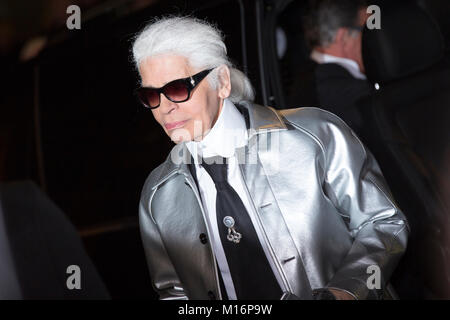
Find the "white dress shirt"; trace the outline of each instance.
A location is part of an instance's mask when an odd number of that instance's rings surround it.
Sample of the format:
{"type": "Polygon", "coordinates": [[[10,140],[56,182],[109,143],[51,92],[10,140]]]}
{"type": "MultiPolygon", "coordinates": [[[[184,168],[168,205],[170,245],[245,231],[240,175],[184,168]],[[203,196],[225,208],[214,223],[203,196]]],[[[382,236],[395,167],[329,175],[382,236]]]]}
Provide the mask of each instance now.
{"type": "MultiPolygon", "coordinates": [[[[228,182],[234,189],[241,199],[249,215],[257,233],[260,242],[280,286],[282,288],[282,283],[273,261],[269,252],[268,246],[256,221],[256,212],[253,204],[243,180],[235,152],[237,148],[244,147],[248,142],[248,133],[244,119],[242,115],[231,101],[225,99],[221,112],[216,122],[213,127],[205,137],[200,141],[191,141],[185,144],[192,155],[194,160],[199,188],[204,209],[208,220],[209,228],[212,232],[211,237],[211,242],[224,283],[229,300],[236,300],[236,293],[223,247],[220,238],[216,215],[216,190],[214,182],[210,176],[202,166],[198,164],[197,156],[206,158],[216,156],[220,156],[228,159],[228,182]]],[[[235,228],[239,233],[239,225],[235,228]]]]}
{"type": "Polygon", "coordinates": [[[313,50],[311,54],[311,59],[320,64],[329,63],[335,63],[341,66],[347,70],[354,78],[366,80],[366,77],[361,71],[358,64],[353,60],[322,53],[315,50],[313,50]]]}

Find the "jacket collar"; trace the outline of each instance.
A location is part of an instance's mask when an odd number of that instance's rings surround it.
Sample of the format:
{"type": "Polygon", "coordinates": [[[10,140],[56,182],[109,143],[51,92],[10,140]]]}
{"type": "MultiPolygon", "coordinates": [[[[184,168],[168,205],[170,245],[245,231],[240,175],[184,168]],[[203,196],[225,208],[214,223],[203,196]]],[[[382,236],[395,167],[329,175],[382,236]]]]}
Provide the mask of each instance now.
{"type": "MultiPolygon", "coordinates": [[[[248,101],[242,101],[235,105],[243,115],[246,121],[247,128],[249,131],[249,140],[262,133],[265,133],[287,129],[285,123],[280,117],[276,110],[271,107],[262,106],[248,101]]],[[[187,165],[191,163],[191,156],[184,142],[174,146],[165,162],[163,164],[158,178],[155,179],[151,187],[153,190],[170,178],[173,174],[182,174],[188,177],[192,177],[187,165]]]]}
{"type": "Polygon", "coordinates": [[[195,160],[197,154],[199,157],[211,157],[220,156],[226,158],[230,157],[235,154],[236,148],[240,148],[244,146],[248,143],[248,131],[244,117],[234,104],[228,99],[224,99],[222,108],[214,125],[204,138],[200,141],[190,141],[186,142],[186,146],[195,160]]]}

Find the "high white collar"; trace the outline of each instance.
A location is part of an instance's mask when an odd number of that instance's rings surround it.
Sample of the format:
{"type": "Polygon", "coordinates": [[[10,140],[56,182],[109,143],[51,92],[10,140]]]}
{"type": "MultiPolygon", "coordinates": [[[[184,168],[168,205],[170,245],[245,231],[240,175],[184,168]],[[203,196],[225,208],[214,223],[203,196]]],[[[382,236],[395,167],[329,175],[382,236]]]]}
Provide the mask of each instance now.
{"type": "Polygon", "coordinates": [[[315,50],[311,51],[311,59],[315,61],[320,64],[329,63],[334,63],[338,64],[347,70],[354,78],[366,80],[366,76],[362,73],[356,61],[350,59],[344,58],[322,53],[315,50]]]}
{"type": "Polygon", "coordinates": [[[197,155],[203,157],[221,156],[225,158],[232,157],[235,153],[235,149],[245,146],[248,141],[248,134],[244,118],[232,102],[228,99],[224,99],[223,106],[221,111],[214,125],[211,129],[201,141],[190,141],[185,144],[195,160],[197,155]]]}

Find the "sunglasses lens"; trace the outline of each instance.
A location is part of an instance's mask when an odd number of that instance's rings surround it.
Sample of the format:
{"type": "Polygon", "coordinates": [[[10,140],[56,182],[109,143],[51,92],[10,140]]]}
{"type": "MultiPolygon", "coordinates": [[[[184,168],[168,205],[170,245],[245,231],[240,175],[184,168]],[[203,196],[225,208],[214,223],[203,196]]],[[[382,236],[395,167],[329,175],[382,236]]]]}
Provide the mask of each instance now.
{"type": "Polygon", "coordinates": [[[188,89],[183,81],[175,81],[164,88],[164,92],[165,96],[174,102],[181,102],[187,100],[189,94],[188,89]]]}
{"type": "Polygon", "coordinates": [[[152,108],[158,106],[160,103],[160,96],[157,90],[149,88],[144,88],[138,92],[141,102],[146,106],[152,108]]]}

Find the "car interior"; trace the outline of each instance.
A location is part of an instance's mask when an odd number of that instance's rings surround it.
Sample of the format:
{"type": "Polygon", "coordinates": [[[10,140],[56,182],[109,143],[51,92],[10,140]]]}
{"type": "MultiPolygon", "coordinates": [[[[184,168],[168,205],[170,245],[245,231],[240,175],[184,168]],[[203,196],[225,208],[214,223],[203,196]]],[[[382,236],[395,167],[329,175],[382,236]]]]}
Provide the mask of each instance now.
{"type": "MultiPolygon", "coordinates": [[[[407,299],[434,299],[448,295],[450,262],[450,251],[448,237],[450,190],[447,183],[448,179],[450,144],[449,118],[450,90],[448,23],[443,20],[437,2],[425,1],[401,1],[390,3],[385,1],[378,4],[382,7],[382,28],[378,30],[365,29],[363,35],[363,58],[368,80],[378,88],[375,93],[362,99],[355,110],[362,120],[362,130],[358,131],[360,138],[376,158],[396,200],[409,221],[411,232],[407,251],[391,280],[400,298],[407,299]]],[[[292,1],[279,15],[279,26],[286,33],[287,43],[286,54],[278,60],[281,69],[285,100],[284,107],[303,106],[317,106],[314,76],[315,63],[309,57],[310,51],[303,36],[303,31],[298,28],[299,18],[307,9],[307,3],[292,1]]]]}
{"type": "Polygon", "coordinates": [[[360,102],[359,109],[365,121],[365,131],[362,137],[376,157],[395,198],[407,217],[411,228],[411,234],[407,251],[394,279],[403,282],[396,285],[402,296],[436,298],[446,294],[450,284],[450,249],[443,227],[450,225],[449,206],[450,190],[445,186],[449,163],[450,143],[450,133],[448,127],[450,96],[450,66],[445,55],[445,44],[437,23],[424,11],[416,5],[397,5],[392,6],[384,15],[383,28],[374,32],[366,32],[363,41],[363,54],[369,81],[379,84],[380,90],[360,102]]]}

